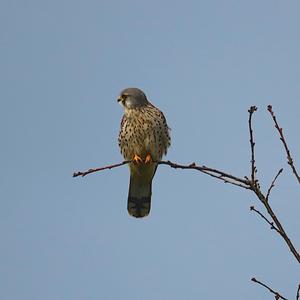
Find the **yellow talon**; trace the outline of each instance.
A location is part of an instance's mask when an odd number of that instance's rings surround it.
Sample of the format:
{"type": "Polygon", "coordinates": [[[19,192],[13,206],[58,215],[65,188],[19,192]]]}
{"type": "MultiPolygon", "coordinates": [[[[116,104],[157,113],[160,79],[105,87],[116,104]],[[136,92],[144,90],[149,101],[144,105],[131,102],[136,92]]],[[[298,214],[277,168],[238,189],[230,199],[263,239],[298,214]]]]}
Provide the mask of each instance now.
{"type": "Polygon", "coordinates": [[[134,162],[132,163],[139,164],[137,163],[142,163],[143,161],[140,156],[139,156],[135,154],[132,160],[134,162]]]}
{"type": "Polygon", "coordinates": [[[147,154],[146,158],[145,159],[145,164],[152,162],[152,158],[150,154],[147,154]]]}

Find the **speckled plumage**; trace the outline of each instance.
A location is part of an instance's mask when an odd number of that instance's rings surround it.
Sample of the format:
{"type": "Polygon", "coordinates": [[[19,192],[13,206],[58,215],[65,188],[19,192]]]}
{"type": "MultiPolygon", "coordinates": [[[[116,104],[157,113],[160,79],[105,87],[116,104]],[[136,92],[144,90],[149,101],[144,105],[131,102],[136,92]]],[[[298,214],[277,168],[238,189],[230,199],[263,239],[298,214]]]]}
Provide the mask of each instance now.
{"type": "Polygon", "coordinates": [[[143,217],[149,214],[150,210],[151,194],[151,188],[152,180],[158,164],[154,162],[161,160],[162,156],[166,154],[170,143],[169,129],[164,116],[162,112],[148,101],[144,93],[140,90],[136,88],[129,88],[122,91],[118,101],[121,101],[125,109],[124,115],[121,122],[121,126],[118,140],[120,149],[122,154],[126,160],[132,160],[137,155],[143,162],[129,164],[130,174],[130,183],[128,199],[128,211],[132,216],[139,217],[143,217]],[[145,162],[147,155],[151,155],[151,161],[145,164],[145,162]]]}

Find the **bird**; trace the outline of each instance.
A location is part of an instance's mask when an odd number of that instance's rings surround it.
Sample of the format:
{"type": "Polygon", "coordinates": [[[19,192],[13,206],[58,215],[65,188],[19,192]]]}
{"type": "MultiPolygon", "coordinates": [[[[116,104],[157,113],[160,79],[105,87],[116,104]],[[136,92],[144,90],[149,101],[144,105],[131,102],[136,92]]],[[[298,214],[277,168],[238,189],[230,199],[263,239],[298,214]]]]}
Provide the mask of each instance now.
{"type": "Polygon", "coordinates": [[[149,102],[145,94],[141,89],[132,87],[122,90],[117,100],[124,108],[124,114],[121,122],[118,140],[119,147],[124,159],[130,161],[128,165],[130,173],[130,179],[127,206],[128,214],[139,219],[145,217],[150,214],[152,189],[152,181],[157,169],[158,163],[166,153],[171,143],[169,129],[166,119],[162,111],[149,102]]]}

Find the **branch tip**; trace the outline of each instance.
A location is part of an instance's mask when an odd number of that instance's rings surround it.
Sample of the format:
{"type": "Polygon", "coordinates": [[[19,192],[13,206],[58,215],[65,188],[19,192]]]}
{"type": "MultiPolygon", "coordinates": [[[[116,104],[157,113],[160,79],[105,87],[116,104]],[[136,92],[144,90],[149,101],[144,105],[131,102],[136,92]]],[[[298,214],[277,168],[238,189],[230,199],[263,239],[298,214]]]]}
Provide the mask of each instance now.
{"type": "Polygon", "coordinates": [[[267,203],[268,202],[270,194],[272,189],[275,185],[275,182],[279,176],[283,171],[283,168],[281,168],[277,173],[273,180],[272,181],[270,186],[267,192],[266,199],[267,203]]]}
{"type": "Polygon", "coordinates": [[[249,110],[248,109],[249,115],[248,123],[250,139],[251,157],[251,178],[252,186],[256,187],[257,182],[255,182],[255,174],[257,173],[257,169],[255,165],[255,152],[254,147],[255,149],[255,144],[253,136],[252,121],[252,117],[253,113],[257,110],[257,107],[255,106],[251,106],[249,110]]]}
{"type": "Polygon", "coordinates": [[[257,111],[257,107],[255,106],[251,106],[248,111],[251,115],[252,114],[256,111],[257,111]]]}
{"type": "Polygon", "coordinates": [[[262,286],[268,290],[269,290],[269,292],[275,295],[275,299],[279,299],[288,300],[288,299],[281,295],[279,292],[275,291],[267,285],[264,283],[258,280],[254,277],[250,280],[262,286]]]}

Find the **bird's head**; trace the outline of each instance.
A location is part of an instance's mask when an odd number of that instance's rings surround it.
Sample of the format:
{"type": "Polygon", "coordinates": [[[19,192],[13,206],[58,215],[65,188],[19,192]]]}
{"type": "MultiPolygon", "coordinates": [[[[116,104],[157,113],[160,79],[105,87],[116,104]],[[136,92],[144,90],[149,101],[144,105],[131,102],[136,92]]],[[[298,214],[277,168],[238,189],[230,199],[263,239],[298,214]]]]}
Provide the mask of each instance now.
{"type": "Polygon", "coordinates": [[[143,91],[137,88],[126,88],[121,92],[119,97],[118,98],[118,102],[122,104],[126,109],[132,109],[141,107],[145,106],[149,103],[143,91]]]}

